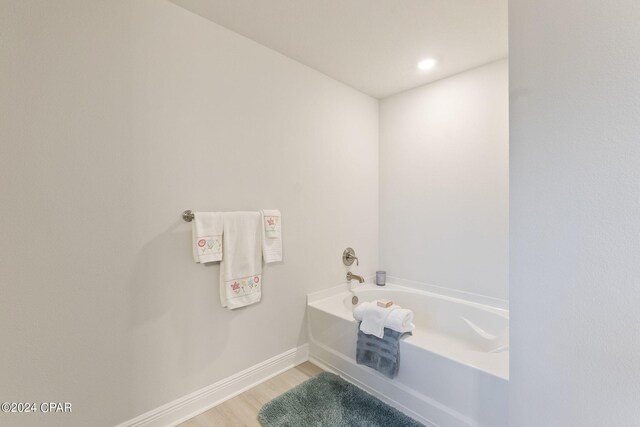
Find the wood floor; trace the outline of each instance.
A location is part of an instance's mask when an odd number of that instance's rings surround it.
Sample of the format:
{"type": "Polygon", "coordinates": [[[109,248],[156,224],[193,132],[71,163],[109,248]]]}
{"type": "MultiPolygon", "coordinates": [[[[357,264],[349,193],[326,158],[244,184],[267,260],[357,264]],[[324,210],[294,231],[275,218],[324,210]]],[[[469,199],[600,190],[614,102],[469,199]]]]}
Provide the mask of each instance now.
{"type": "Polygon", "coordinates": [[[239,427],[243,426],[252,427],[260,427],[261,425],[257,419],[260,408],[269,401],[319,373],[323,370],[310,362],[306,362],[276,376],[217,406],[179,425],[178,427],[239,427]]]}

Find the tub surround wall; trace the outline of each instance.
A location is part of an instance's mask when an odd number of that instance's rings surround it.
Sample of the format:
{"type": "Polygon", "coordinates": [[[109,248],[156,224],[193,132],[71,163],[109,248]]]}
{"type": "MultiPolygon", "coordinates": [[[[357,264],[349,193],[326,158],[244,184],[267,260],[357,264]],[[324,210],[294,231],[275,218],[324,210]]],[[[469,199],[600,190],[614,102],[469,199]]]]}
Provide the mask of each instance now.
{"type": "Polygon", "coordinates": [[[638,28],[640,5],[635,1],[574,0],[559,2],[531,0],[510,0],[511,120],[511,342],[510,425],[519,427],[546,426],[635,426],[640,418],[640,306],[640,97],[638,28]]]}
{"type": "Polygon", "coordinates": [[[407,280],[502,300],[508,300],[508,63],[503,60],[380,100],[380,268],[387,270],[388,275],[407,280]]]}
{"type": "Polygon", "coordinates": [[[17,401],[67,401],[73,404],[72,415],[0,414],[0,424],[112,426],[306,343],[305,294],[345,280],[340,256],[345,247],[354,246],[360,258],[359,274],[371,275],[377,266],[378,194],[378,101],[164,0],[44,1],[3,1],[0,17],[0,181],[2,200],[0,207],[0,325],[3,399],[17,401]],[[283,213],[284,263],[265,266],[263,300],[259,304],[232,312],[221,308],[218,295],[218,265],[196,265],[190,257],[190,225],[180,219],[181,210],[253,210],[278,207],[283,213]]]}

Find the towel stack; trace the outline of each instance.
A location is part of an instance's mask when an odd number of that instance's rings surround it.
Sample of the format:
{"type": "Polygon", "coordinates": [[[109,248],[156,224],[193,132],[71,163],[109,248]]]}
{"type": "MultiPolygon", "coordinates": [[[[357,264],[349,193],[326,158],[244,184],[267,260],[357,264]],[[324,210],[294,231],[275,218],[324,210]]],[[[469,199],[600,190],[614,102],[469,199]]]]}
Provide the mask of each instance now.
{"type": "Polygon", "coordinates": [[[192,253],[195,263],[220,262],[220,297],[222,306],[233,309],[256,303],[261,299],[262,280],[261,271],[263,257],[266,264],[282,261],[282,248],[281,215],[279,210],[264,210],[260,212],[195,212],[192,224],[192,253]]]}
{"type": "Polygon", "coordinates": [[[400,333],[404,333],[412,331],[416,327],[413,323],[413,312],[408,309],[404,309],[399,306],[394,304],[388,307],[379,307],[376,302],[363,302],[354,308],[353,315],[356,320],[361,321],[360,329],[363,333],[375,336],[383,339],[385,327],[400,333]]]}
{"type": "Polygon", "coordinates": [[[356,346],[356,362],[376,370],[389,378],[393,378],[399,373],[400,359],[400,339],[406,334],[410,334],[415,327],[413,323],[413,311],[406,309],[402,309],[399,305],[384,306],[384,304],[379,305],[375,302],[364,302],[355,307],[353,311],[354,318],[360,322],[356,346]]]}

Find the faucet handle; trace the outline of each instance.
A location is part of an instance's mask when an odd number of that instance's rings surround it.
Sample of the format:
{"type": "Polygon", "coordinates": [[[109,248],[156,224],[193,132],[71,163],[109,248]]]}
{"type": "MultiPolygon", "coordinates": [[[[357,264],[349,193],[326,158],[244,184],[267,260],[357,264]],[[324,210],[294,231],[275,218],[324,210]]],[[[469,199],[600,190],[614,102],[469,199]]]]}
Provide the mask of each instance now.
{"type": "Polygon", "coordinates": [[[356,265],[359,266],[359,262],[358,258],[355,254],[355,252],[352,248],[348,248],[344,250],[342,258],[343,262],[345,266],[350,266],[353,264],[354,260],[356,261],[356,265]]]}

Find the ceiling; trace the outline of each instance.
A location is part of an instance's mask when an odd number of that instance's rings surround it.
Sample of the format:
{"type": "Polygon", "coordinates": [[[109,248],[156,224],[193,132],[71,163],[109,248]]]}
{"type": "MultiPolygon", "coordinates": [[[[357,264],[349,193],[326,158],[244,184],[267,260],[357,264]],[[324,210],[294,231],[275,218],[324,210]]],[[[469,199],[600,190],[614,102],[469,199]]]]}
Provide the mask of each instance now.
{"type": "Polygon", "coordinates": [[[170,0],[182,7],[298,61],[350,86],[377,98],[382,98],[507,56],[507,0],[170,0]],[[416,68],[417,61],[430,57],[437,59],[439,63],[430,71],[421,71],[416,68]]]}

